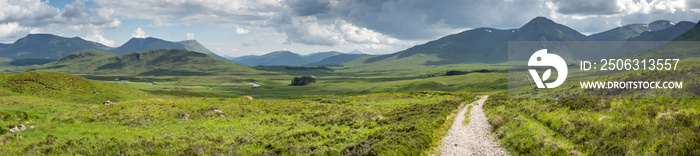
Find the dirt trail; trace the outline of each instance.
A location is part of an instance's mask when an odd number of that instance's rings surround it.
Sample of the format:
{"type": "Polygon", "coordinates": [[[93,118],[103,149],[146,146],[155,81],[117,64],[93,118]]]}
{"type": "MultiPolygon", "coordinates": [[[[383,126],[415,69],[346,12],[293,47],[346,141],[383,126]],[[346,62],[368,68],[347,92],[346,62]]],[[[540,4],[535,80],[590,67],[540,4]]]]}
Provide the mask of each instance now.
{"type": "Polygon", "coordinates": [[[509,155],[504,148],[500,147],[498,143],[493,140],[495,140],[490,131],[491,126],[488,122],[482,107],[488,96],[483,96],[482,98],[469,105],[474,105],[471,110],[470,121],[468,125],[463,125],[462,123],[465,118],[465,114],[467,111],[468,105],[463,107],[456,116],[452,126],[443,140],[443,144],[440,148],[443,156],[464,155],[509,155]]]}

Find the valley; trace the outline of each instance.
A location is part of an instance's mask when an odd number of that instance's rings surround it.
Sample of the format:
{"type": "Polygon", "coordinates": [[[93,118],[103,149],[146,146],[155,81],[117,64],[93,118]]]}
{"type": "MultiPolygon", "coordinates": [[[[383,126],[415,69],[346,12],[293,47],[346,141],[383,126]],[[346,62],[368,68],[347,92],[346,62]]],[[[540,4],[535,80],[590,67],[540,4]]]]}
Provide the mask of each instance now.
{"type": "Polygon", "coordinates": [[[517,29],[476,28],[453,34],[391,54],[371,55],[358,52],[345,53],[336,51],[320,52],[303,55],[288,51],[277,51],[262,55],[251,55],[232,58],[218,55],[194,40],[173,42],[151,37],[131,39],[120,47],[110,47],[77,38],[67,38],[46,34],[33,34],[0,48],[0,73],[0,151],[9,155],[428,155],[458,154],[466,148],[448,147],[454,139],[474,145],[483,145],[472,138],[484,139],[493,134],[487,145],[499,151],[470,150],[474,152],[522,155],[697,155],[700,138],[700,109],[697,98],[700,93],[700,58],[697,41],[699,25],[692,22],[657,21],[647,24],[627,25],[592,35],[584,35],[573,29],[543,17],[536,17],[517,29]],[[567,81],[557,88],[543,89],[535,87],[527,77],[525,63],[531,54],[509,54],[509,45],[520,41],[539,42],[543,45],[573,42],[604,43],[613,47],[575,46],[557,49],[564,61],[585,55],[591,58],[681,58],[678,71],[635,71],[581,72],[577,63],[567,64],[569,75],[567,81]],[[583,90],[577,81],[654,81],[659,79],[685,81],[685,90],[583,90]],[[477,107],[478,127],[480,136],[460,138],[461,132],[449,131],[457,125],[471,122],[468,114],[472,107],[477,107]],[[295,78],[313,79],[308,83],[294,84],[295,78]],[[622,46],[632,46],[640,49],[623,51],[622,46]],[[589,48],[590,54],[570,49],[589,48]]]}

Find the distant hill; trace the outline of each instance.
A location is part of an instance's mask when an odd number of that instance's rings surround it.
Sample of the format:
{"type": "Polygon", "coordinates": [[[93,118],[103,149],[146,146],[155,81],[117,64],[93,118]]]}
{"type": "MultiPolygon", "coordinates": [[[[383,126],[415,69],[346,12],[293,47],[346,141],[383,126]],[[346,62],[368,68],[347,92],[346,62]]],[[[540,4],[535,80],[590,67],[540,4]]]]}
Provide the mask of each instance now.
{"type": "Polygon", "coordinates": [[[594,40],[603,41],[624,41],[628,39],[636,37],[645,32],[652,31],[657,31],[662,30],[675,25],[675,24],[669,21],[665,20],[658,20],[648,24],[631,24],[620,27],[615,28],[610,30],[595,34],[588,36],[594,40]]]}
{"type": "Polygon", "coordinates": [[[641,33],[640,35],[632,38],[628,39],[628,41],[668,41],[672,40],[691,29],[696,25],[696,23],[684,21],[682,21],[668,28],[656,31],[649,31],[641,33]]]}
{"type": "Polygon", "coordinates": [[[29,58],[52,59],[58,59],[70,53],[81,50],[92,49],[107,51],[113,50],[115,48],[108,47],[99,43],[88,41],[78,37],[66,38],[49,34],[30,34],[16,41],[12,44],[6,45],[0,51],[0,57],[15,58],[29,58]]]}
{"type": "Polygon", "coordinates": [[[348,54],[335,51],[313,53],[308,55],[301,55],[288,51],[277,51],[262,55],[252,55],[237,57],[230,60],[236,63],[252,66],[279,66],[292,65],[290,66],[299,65],[317,65],[332,64],[336,64],[351,60],[358,57],[367,56],[371,56],[367,54],[348,54]]]}
{"type": "Polygon", "coordinates": [[[64,72],[78,74],[124,75],[140,75],[144,76],[153,75],[215,75],[238,74],[251,74],[260,73],[257,70],[241,65],[226,61],[220,60],[208,55],[201,53],[183,50],[171,49],[156,49],[120,55],[111,54],[103,51],[89,50],[76,52],[65,57],[57,61],[43,65],[32,70],[43,70],[64,72]]]}
{"type": "Polygon", "coordinates": [[[36,65],[40,65],[55,61],[54,59],[46,59],[26,58],[15,59],[11,58],[6,58],[0,57],[0,66],[21,66],[36,65]]]}
{"type": "Polygon", "coordinates": [[[357,58],[361,57],[372,56],[368,54],[338,54],[340,55],[335,55],[316,62],[308,64],[309,65],[321,65],[338,64],[350,61],[357,58]]]}
{"type": "Polygon", "coordinates": [[[288,51],[278,51],[274,52],[259,56],[252,55],[239,57],[232,60],[233,62],[238,63],[243,65],[256,66],[284,65],[301,65],[308,64],[308,61],[298,54],[288,51]]]}
{"type": "Polygon", "coordinates": [[[680,35],[672,41],[700,41],[700,20],[695,26],[686,32],[680,35]]]}
{"type": "Polygon", "coordinates": [[[439,39],[392,54],[376,56],[360,59],[356,59],[345,64],[350,66],[363,64],[375,66],[382,65],[387,66],[394,65],[407,64],[403,61],[410,61],[409,64],[418,65],[434,65],[455,64],[478,63],[492,63],[503,62],[507,60],[507,49],[508,41],[590,41],[594,40],[568,27],[554,22],[544,17],[537,17],[532,20],[520,28],[514,29],[503,30],[491,28],[479,28],[465,31],[455,34],[446,36],[439,39]]]}
{"type": "Polygon", "coordinates": [[[25,37],[18,40],[12,44],[0,44],[0,57],[15,58],[30,58],[51,59],[55,60],[74,52],[83,50],[92,49],[109,52],[117,54],[124,54],[141,51],[155,49],[176,49],[193,51],[207,54],[219,59],[228,60],[212,52],[195,40],[190,40],[178,42],[172,42],[152,37],[146,38],[132,38],[126,43],[119,47],[109,47],[96,42],[88,41],[78,37],[68,38],[58,36],[49,34],[30,34],[25,37]]]}
{"type": "MultiPolygon", "coordinates": [[[[697,44],[697,42],[671,42],[658,47],[651,49],[639,52],[634,53],[624,56],[624,58],[642,58],[673,59],[682,59],[695,58],[700,57],[700,44],[697,44]]],[[[695,26],[689,30],[672,40],[674,41],[700,41],[700,24],[695,24],[695,26]]]]}
{"type": "Polygon", "coordinates": [[[331,51],[327,52],[322,52],[314,53],[306,55],[303,55],[302,57],[309,62],[317,62],[327,58],[330,57],[338,55],[343,54],[343,53],[335,51],[331,51]]]}
{"type": "Polygon", "coordinates": [[[172,42],[163,40],[157,38],[149,37],[147,38],[133,38],[121,46],[114,50],[110,51],[116,54],[124,54],[141,51],[155,49],[174,49],[185,50],[203,53],[207,54],[216,58],[229,61],[227,59],[216,54],[212,52],[208,49],[195,40],[189,40],[177,42],[172,42]]]}

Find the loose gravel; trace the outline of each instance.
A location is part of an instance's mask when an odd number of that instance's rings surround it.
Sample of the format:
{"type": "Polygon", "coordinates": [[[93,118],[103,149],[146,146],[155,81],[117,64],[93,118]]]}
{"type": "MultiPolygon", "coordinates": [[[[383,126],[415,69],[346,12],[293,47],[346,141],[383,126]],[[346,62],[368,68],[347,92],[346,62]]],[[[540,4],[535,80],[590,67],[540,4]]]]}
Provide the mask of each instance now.
{"type": "Polygon", "coordinates": [[[473,107],[471,111],[470,121],[468,125],[463,125],[462,123],[465,118],[465,114],[468,106],[464,106],[456,116],[452,126],[443,140],[443,144],[441,147],[442,156],[467,155],[509,155],[504,148],[500,147],[490,132],[491,126],[488,122],[482,107],[488,96],[485,95],[479,100],[472,103],[473,107]]]}

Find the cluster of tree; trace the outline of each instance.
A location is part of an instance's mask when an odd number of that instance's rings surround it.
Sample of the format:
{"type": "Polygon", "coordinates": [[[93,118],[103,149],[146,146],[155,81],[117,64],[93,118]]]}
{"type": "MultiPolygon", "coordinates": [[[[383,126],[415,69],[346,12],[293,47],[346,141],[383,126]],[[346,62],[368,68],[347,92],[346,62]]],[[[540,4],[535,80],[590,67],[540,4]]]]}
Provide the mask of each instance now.
{"type": "Polygon", "coordinates": [[[447,72],[446,73],[445,75],[447,76],[460,75],[472,73],[476,72],[477,73],[486,73],[493,72],[493,70],[484,69],[480,69],[480,70],[469,71],[465,71],[451,70],[447,72]]]}
{"type": "Polygon", "coordinates": [[[294,66],[286,66],[288,67],[283,67],[287,70],[302,70],[306,71],[315,70],[323,70],[332,71],[332,69],[328,68],[325,66],[294,66]]]}
{"type": "Polygon", "coordinates": [[[310,76],[303,76],[301,77],[297,77],[293,78],[292,83],[291,85],[300,86],[307,85],[305,84],[311,83],[315,83],[316,81],[316,79],[310,76]]]}

